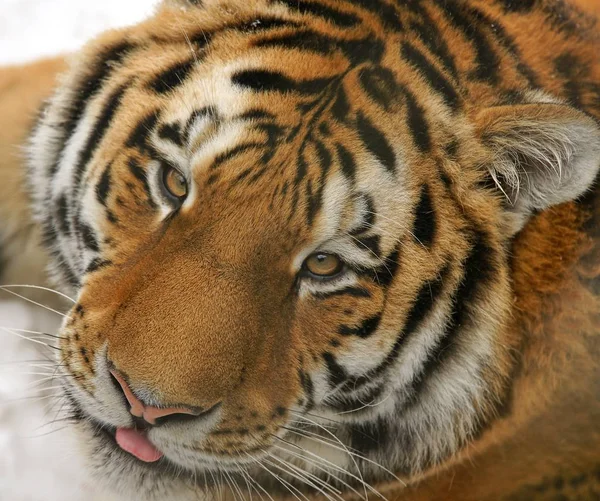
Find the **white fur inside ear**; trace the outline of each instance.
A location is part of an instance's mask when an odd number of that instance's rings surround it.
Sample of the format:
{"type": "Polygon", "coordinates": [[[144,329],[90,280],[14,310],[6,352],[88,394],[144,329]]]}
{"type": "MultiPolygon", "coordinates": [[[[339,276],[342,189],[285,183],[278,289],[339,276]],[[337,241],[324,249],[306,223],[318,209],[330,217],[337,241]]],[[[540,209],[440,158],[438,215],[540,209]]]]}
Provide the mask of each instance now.
{"type": "Polygon", "coordinates": [[[493,179],[509,200],[513,210],[523,215],[577,198],[591,186],[600,168],[600,129],[594,121],[585,115],[565,105],[520,105],[505,116],[497,116],[489,122],[490,130],[484,130],[482,136],[487,145],[492,147],[495,158],[489,169],[493,179]]]}

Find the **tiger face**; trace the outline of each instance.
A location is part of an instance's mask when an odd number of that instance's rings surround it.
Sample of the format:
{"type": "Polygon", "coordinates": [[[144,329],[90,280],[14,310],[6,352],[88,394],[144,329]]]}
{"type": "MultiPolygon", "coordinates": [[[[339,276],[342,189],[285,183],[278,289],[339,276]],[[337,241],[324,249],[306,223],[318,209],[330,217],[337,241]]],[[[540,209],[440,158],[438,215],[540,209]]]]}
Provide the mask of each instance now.
{"type": "Polygon", "coordinates": [[[44,111],[30,145],[31,185],[54,262],[53,276],[77,298],[61,329],[60,358],[68,397],[94,472],[113,487],[145,499],[170,495],[178,489],[208,490],[225,474],[234,489],[355,493],[399,476],[408,481],[451,458],[490,425],[508,398],[517,336],[509,327],[513,310],[508,244],[533,212],[580,196],[591,184],[598,170],[600,136],[597,124],[585,114],[534,86],[516,65],[514,54],[494,49],[515,91],[499,97],[496,82],[484,79],[477,54],[456,54],[439,40],[460,34],[460,25],[440,28],[437,51],[417,32],[402,27],[445,12],[438,2],[397,6],[383,2],[303,2],[225,2],[207,1],[201,6],[169,2],[141,26],[106,34],[83,50],[44,111]]]}

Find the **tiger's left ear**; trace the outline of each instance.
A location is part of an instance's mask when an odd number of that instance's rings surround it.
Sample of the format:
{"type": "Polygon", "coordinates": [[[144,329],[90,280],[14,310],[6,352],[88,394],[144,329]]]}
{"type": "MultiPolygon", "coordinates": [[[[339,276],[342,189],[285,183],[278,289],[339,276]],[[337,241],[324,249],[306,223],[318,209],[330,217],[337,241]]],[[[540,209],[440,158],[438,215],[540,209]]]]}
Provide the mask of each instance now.
{"type": "Polygon", "coordinates": [[[488,169],[498,187],[508,199],[510,210],[514,213],[516,226],[522,226],[533,211],[545,209],[553,205],[577,198],[591,187],[600,168],[600,127],[593,119],[569,106],[555,103],[535,103],[492,107],[481,111],[475,118],[480,139],[492,151],[493,157],[488,169]]]}

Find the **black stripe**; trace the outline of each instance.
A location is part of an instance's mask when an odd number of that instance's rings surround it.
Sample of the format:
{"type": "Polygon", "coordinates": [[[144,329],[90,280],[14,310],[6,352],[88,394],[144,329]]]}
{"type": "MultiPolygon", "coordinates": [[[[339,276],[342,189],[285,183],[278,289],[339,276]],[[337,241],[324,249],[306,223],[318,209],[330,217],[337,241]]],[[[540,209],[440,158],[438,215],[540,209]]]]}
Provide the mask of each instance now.
{"type": "Polygon", "coordinates": [[[378,104],[387,111],[397,99],[399,94],[399,88],[394,75],[389,69],[379,66],[369,66],[361,69],[359,73],[359,81],[363,89],[374,102],[378,104]]]}
{"type": "Polygon", "coordinates": [[[360,111],[357,115],[356,124],[357,130],[363,142],[371,154],[375,156],[388,172],[395,174],[395,169],[396,157],[392,147],[383,133],[360,111]]]}
{"type": "Polygon", "coordinates": [[[380,243],[381,237],[378,235],[373,235],[371,236],[357,236],[353,238],[354,242],[361,251],[367,251],[373,256],[378,258],[381,254],[381,250],[380,243]]]}
{"type": "Polygon", "coordinates": [[[459,6],[464,7],[464,3],[460,3],[455,0],[441,2],[440,9],[444,13],[451,24],[461,31],[463,35],[473,46],[476,52],[476,58],[477,68],[471,75],[472,77],[489,83],[493,85],[498,84],[499,80],[499,74],[500,58],[486,37],[477,24],[471,20],[459,6]]]}
{"type": "Polygon", "coordinates": [[[325,299],[338,296],[344,296],[346,295],[354,297],[365,298],[370,298],[371,296],[370,292],[366,289],[361,287],[356,287],[350,286],[342,289],[335,290],[327,292],[318,292],[314,293],[314,296],[319,299],[325,299]]]}
{"type": "Polygon", "coordinates": [[[390,31],[402,31],[403,25],[400,19],[398,12],[394,7],[383,0],[353,0],[352,5],[358,6],[376,16],[379,20],[384,28],[390,31]]]}
{"type": "Polygon", "coordinates": [[[420,72],[427,82],[435,91],[441,95],[447,105],[455,112],[460,106],[460,99],[456,91],[444,75],[435,68],[419,50],[405,40],[402,44],[402,55],[407,62],[420,72]]]}
{"type": "Polygon", "coordinates": [[[385,44],[380,40],[372,36],[367,38],[355,40],[345,40],[332,38],[317,32],[308,29],[304,30],[296,30],[292,33],[276,34],[269,37],[262,38],[253,42],[256,47],[277,47],[290,50],[299,50],[305,52],[313,52],[322,55],[329,55],[335,51],[341,51],[353,66],[363,63],[378,64],[381,60],[385,51],[385,44]]]}
{"type": "Polygon", "coordinates": [[[303,94],[314,94],[319,93],[331,83],[331,79],[326,78],[320,79],[306,80],[296,81],[278,72],[260,69],[255,69],[251,70],[245,70],[235,73],[232,77],[232,84],[251,89],[257,92],[265,92],[272,91],[284,93],[289,92],[299,92],[303,94]]]}
{"type": "Polygon", "coordinates": [[[350,110],[350,106],[348,98],[346,92],[341,85],[337,90],[335,99],[331,107],[331,112],[333,116],[338,122],[343,123],[347,123],[349,118],[350,110]]]}
{"type": "Polygon", "coordinates": [[[314,385],[311,376],[307,373],[301,368],[298,371],[300,382],[304,391],[306,399],[305,406],[305,410],[309,410],[314,407],[314,385]]]}
{"type": "Polygon", "coordinates": [[[87,248],[95,252],[99,252],[99,247],[98,242],[94,233],[91,227],[84,223],[80,222],[77,226],[81,236],[82,241],[87,248]]]}
{"type": "Polygon", "coordinates": [[[243,154],[248,151],[258,149],[264,148],[265,144],[257,142],[247,143],[240,144],[217,155],[214,159],[210,167],[211,170],[215,170],[225,163],[243,154]]]}
{"type": "Polygon", "coordinates": [[[357,168],[355,160],[353,156],[345,147],[340,144],[337,144],[336,147],[337,154],[341,169],[342,173],[350,182],[354,184],[356,180],[356,170],[357,168]]]}
{"type": "Polygon", "coordinates": [[[415,22],[410,25],[410,29],[415,31],[420,40],[427,48],[431,54],[442,64],[455,80],[458,80],[459,76],[455,60],[446,43],[441,33],[436,26],[438,24],[431,20],[427,14],[427,18],[418,23],[415,22]]]}
{"type": "Polygon", "coordinates": [[[147,177],[146,171],[141,167],[136,159],[131,156],[128,161],[128,166],[131,173],[142,185],[142,187],[147,197],[147,201],[150,206],[156,209],[156,204],[151,196],[151,192],[147,177]]]}
{"type": "Polygon", "coordinates": [[[315,218],[322,205],[322,199],[327,180],[327,175],[331,167],[333,159],[331,152],[328,149],[322,142],[317,140],[318,141],[314,141],[316,151],[319,162],[319,168],[321,169],[321,173],[318,186],[314,194],[311,189],[312,184],[309,180],[307,191],[308,204],[307,205],[307,223],[309,227],[312,225],[315,218]]]}
{"type": "Polygon", "coordinates": [[[190,137],[191,129],[199,119],[204,118],[217,118],[217,112],[213,107],[209,106],[194,110],[191,114],[189,118],[186,123],[184,130],[183,136],[186,143],[190,141],[190,137]]]}
{"type": "Polygon", "coordinates": [[[111,187],[111,172],[112,164],[108,164],[103,173],[95,189],[97,201],[102,205],[106,207],[107,205],[107,199],[109,195],[111,187]]]}
{"type": "Polygon", "coordinates": [[[53,263],[56,263],[60,272],[71,287],[75,288],[79,288],[81,284],[80,280],[76,274],[71,268],[62,254],[57,250],[52,252],[53,263]]]}
{"type": "Polygon", "coordinates": [[[417,331],[421,324],[430,313],[443,291],[444,281],[448,275],[451,267],[447,264],[434,279],[424,282],[417,294],[410,310],[407,315],[403,328],[398,335],[394,344],[384,360],[375,368],[364,375],[354,379],[348,383],[347,387],[357,388],[370,382],[373,378],[382,374],[398,359],[402,348],[410,338],[417,331]]]}
{"type": "Polygon", "coordinates": [[[160,74],[154,79],[148,83],[148,87],[160,94],[171,92],[184,83],[187,77],[194,67],[195,63],[195,59],[191,59],[186,61],[178,63],[174,65],[160,74]]]}
{"type": "Polygon", "coordinates": [[[344,368],[337,363],[335,356],[328,352],[327,352],[322,355],[327,367],[328,373],[328,378],[330,386],[334,388],[342,384],[348,379],[348,375],[344,368]]]}
{"type": "Polygon", "coordinates": [[[414,95],[407,90],[406,89],[405,94],[408,115],[407,118],[409,128],[416,146],[423,153],[428,153],[431,149],[431,139],[429,131],[429,126],[425,117],[425,112],[416,101],[414,95]]]}
{"type": "Polygon", "coordinates": [[[539,87],[538,79],[532,68],[525,64],[521,56],[520,51],[513,38],[508,35],[500,21],[487,15],[482,11],[472,6],[468,6],[466,10],[475,23],[487,29],[490,36],[498,42],[503,48],[507,50],[516,62],[517,69],[527,80],[529,86],[534,88],[539,87]]]}
{"type": "Polygon", "coordinates": [[[102,268],[106,267],[112,264],[112,262],[101,258],[97,258],[93,260],[85,271],[85,274],[93,273],[93,272],[97,271],[102,268]]]}
{"type": "Polygon", "coordinates": [[[510,13],[516,13],[523,14],[528,13],[538,4],[538,0],[494,0],[501,5],[505,12],[510,13]]]}
{"type": "Polygon", "coordinates": [[[128,87],[129,83],[125,83],[118,87],[109,97],[100,115],[93,128],[92,132],[89,136],[84,147],[79,154],[75,169],[75,186],[79,186],[83,174],[89,162],[98,148],[103,138],[111,124],[114,116],[119,108],[123,97],[128,87]]]}
{"type": "Polygon", "coordinates": [[[323,19],[334,24],[345,28],[349,28],[355,26],[360,23],[360,19],[354,14],[337,10],[317,2],[309,1],[298,2],[298,0],[276,0],[280,3],[286,4],[291,10],[299,12],[303,14],[309,14],[323,19]]]}
{"type": "Polygon", "coordinates": [[[357,195],[357,199],[363,201],[366,206],[365,211],[362,215],[362,220],[358,226],[351,230],[350,230],[349,234],[353,236],[357,236],[370,231],[375,224],[377,215],[375,205],[372,197],[365,193],[360,193],[357,195]]]}
{"type": "Polygon", "coordinates": [[[167,140],[180,147],[184,147],[184,142],[180,123],[173,123],[171,124],[165,124],[160,127],[158,131],[158,136],[162,139],[167,140]]]}
{"type": "Polygon", "coordinates": [[[388,289],[396,275],[400,261],[400,253],[397,248],[391,255],[385,258],[383,263],[376,269],[372,275],[372,279],[380,286],[388,289]]]}
{"type": "Polygon", "coordinates": [[[127,147],[134,148],[138,148],[141,152],[150,153],[154,151],[148,144],[148,136],[151,135],[158,120],[159,112],[155,110],[139,121],[137,125],[132,132],[125,143],[127,147]]]}
{"type": "Polygon", "coordinates": [[[316,32],[309,30],[296,30],[292,33],[287,33],[274,35],[262,38],[253,42],[256,47],[266,47],[264,48],[277,47],[290,50],[298,49],[297,50],[314,52],[323,55],[328,55],[337,48],[337,44],[335,40],[316,32]]]}
{"type": "Polygon", "coordinates": [[[371,317],[364,320],[360,325],[352,327],[345,325],[339,326],[338,333],[344,336],[356,336],[365,339],[371,336],[378,328],[381,320],[382,314],[378,313],[377,315],[371,317]]]}
{"type": "Polygon", "coordinates": [[[368,457],[368,455],[376,451],[381,451],[385,445],[392,443],[392,439],[390,435],[389,425],[384,420],[378,420],[371,423],[353,423],[349,425],[350,433],[350,441],[352,449],[356,450],[363,456],[368,457]]]}
{"type": "Polygon", "coordinates": [[[437,224],[435,211],[433,207],[429,186],[424,184],[421,191],[420,200],[415,212],[415,218],[413,228],[413,236],[418,243],[429,248],[433,243],[435,236],[437,224]]]}
{"type": "Polygon", "coordinates": [[[384,391],[385,385],[382,384],[369,389],[364,393],[359,396],[354,396],[346,395],[339,397],[337,394],[334,402],[327,403],[328,407],[332,408],[339,412],[350,413],[354,413],[354,417],[361,411],[369,412],[377,403],[384,391]]]}
{"type": "Polygon", "coordinates": [[[69,208],[67,200],[66,194],[63,193],[58,199],[55,204],[55,218],[58,224],[56,225],[61,233],[66,236],[70,235],[69,216],[69,208]]]}
{"type": "MultiPolygon", "coordinates": [[[[66,145],[69,138],[71,137],[84,114],[87,104],[95,95],[99,93],[103,85],[111,74],[128,54],[136,47],[125,40],[113,46],[109,47],[92,59],[90,73],[82,77],[81,83],[74,89],[72,94],[75,98],[67,106],[67,115],[63,123],[60,124],[61,132],[61,140],[57,140],[58,143],[66,145]]],[[[51,176],[57,171],[62,152],[58,151],[50,169],[51,176]]]]}
{"type": "Polygon", "coordinates": [[[435,372],[448,360],[453,356],[458,348],[457,339],[464,328],[472,324],[475,313],[472,308],[480,290],[488,283],[496,270],[493,262],[494,250],[486,242],[486,236],[482,233],[476,233],[472,249],[464,264],[464,275],[454,295],[452,310],[443,333],[436,346],[428,356],[412,385],[412,402],[414,402],[435,372]]]}
{"type": "Polygon", "coordinates": [[[250,21],[244,22],[242,24],[232,25],[228,25],[223,28],[225,30],[232,30],[244,32],[255,33],[263,32],[269,30],[283,28],[295,28],[299,26],[297,22],[296,22],[275,17],[263,17],[259,18],[254,18],[250,21]]]}

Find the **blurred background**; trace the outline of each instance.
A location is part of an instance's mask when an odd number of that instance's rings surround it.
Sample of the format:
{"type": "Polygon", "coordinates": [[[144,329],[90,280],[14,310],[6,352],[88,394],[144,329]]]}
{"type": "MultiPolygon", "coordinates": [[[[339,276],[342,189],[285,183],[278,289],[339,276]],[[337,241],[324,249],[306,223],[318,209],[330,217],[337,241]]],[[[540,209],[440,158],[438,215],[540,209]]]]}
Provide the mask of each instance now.
{"type": "MultiPolygon", "coordinates": [[[[44,359],[52,355],[52,349],[42,345],[53,338],[32,333],[36,332],[55,333],[61,316],[0,290],[0,501],[114,501],[113,495],[107,498],[93,489],[79,462],[73,438],[60,420],[62,402],[56,397],[58,381],[52,379],[53,370],[44,359]]],[[[132,24],[152,14],[156,0],[104,0],[96,2],[77,0],[0,0],[0,66],[21,64],[40,58],[74,51],[86,41],[108,28],[132,24]]],[[[31,289],[19,288],[12,291],[39,300],[41,296],[33,294],[31,289]]]]}

